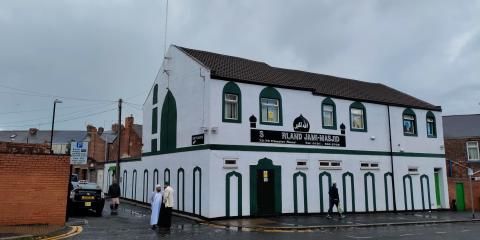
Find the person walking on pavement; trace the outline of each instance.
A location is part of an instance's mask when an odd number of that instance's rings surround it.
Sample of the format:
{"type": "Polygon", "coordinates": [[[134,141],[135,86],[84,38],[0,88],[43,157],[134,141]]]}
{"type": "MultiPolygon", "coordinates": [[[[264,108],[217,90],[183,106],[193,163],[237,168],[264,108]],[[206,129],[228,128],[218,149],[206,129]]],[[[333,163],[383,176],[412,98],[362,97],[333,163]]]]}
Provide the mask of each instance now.
{"type": "Polygon", "coordinates": [[[342,215],[341,211],[339,208],[339,197],[338,188],[336,187],[336,183],[334,182],[330,188],[329,191],[329,208],[327,217],[328,219],[332,218],[331,215],[332,214],[334,205],[335,205],[340,216],[340,218],[344,218],[344,215],[342,215]]]}
{"type": "Polygon", "coordinates": [[[151,217],[150,224],[153,231],[155,229],[157,224],[159,224],[159,218],[161,209],[162,199],[161,185],[156,185],[155,191],[152,194],[151,199],[150,197],[151,207],[151,217]]]}
{"type": "Polygon", "coordinates": [[[165,214],[162,214],[162,217],[164,217],[164,223],[163,227],[170,229],[171,225],[172,211],[172,209],[174,205],[174,200],[173,195],[174,191],[173,189],[168,182],[164,185],[166,186],[164,190],[163,201],[163,202],[165,205],[165,214]]]}
{"type": "Polygon", "coordinates": [[[108,194],[111,199],[110,210],[111,208],[111,214],[113,215],[117,214],[117,210],[119,205],[120,189],[120,187],[116,180],[114,180],[112,184],[110,186],[108,192],[108,194]]]}

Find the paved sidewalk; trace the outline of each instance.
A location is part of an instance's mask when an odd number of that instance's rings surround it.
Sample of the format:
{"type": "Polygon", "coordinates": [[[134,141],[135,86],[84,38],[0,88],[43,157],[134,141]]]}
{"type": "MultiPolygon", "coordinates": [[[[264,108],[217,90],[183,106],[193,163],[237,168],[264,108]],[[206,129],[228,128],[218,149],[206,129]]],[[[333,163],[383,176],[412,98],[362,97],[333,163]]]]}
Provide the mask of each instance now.
{"type": "Polygon", "coordinates": [[[231,228],[239,228],[239,230],[299,230],[333,228],[352,227],[370,227],[396,225],[431,224],[438,223],[472,222],[471,213],[467,212],[436,211],[432,212],[410,212],[394,213],[350,214],[345,218],[341,219],[335,214],[332,219],[327,219],[325,214],[321,215],[297,216],[283,216],[260,218],[248,218],[210,221],[209,224],[231,228]]]}

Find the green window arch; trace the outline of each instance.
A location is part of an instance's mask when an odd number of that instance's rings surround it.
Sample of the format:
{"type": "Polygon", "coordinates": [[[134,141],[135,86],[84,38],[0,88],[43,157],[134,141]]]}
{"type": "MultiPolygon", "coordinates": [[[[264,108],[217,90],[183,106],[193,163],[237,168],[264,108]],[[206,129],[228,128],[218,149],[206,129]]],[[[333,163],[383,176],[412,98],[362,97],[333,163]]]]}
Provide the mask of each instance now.
{"type": "Polygon", "coordinates": [[[152,104],[154,104],[158,103],[158,84],[155,84],[155,85],[153,89],[152,104]]]}
{"type": "Polygon", "coordinates": [[[293,175],[293,184],[294,204],[294,213],[298,213],[298,205],[297,186],[297,178],[300,177],[301,177],[303,184],[303,191],[304,209],[304,213],[308,213],[308,203],[307,188],[307,184],[306,175],[304,172],[300,172],[300,171],[294,174],[293,175]]]}
{"type": "Polygon", "coordinates": [[[265,87],[261,92],[259,96],[259,109],[260,123],[266,125],[279,125],[279,126],[283,125],[282,108],[282,99],[280,94],[275,88],[271,87],[265,87]]]}
{"type": "Polygon", "coordinates": [[[404,136],[417,136],[418,134],[417,124],[417,120],[415,112],[412,109],[408,108],[404,110],[402,114],[402,121],[404,136]]]}
{"type": "Polygon", "coordinates": [[[361,103],[359,102],[355,102],[350,105],[350,130],[352,131],[363,132],[367,132],[367,115],[365,106],[361,103]]]}
{"type": "Polygon", "coordinates": [[[332,129],[336,130],[337,128],[336,110],[336,106],[334,102],[331,98],[328,97],[322,101],[322,105],[321,109],[322,113],[322,127],[325,129],[332,129]]]}
{"type": "Polygon", "coordinates": [[[198,215],[201,215],[201,210],[202,182],[202,177],[201,168],[197,166],[193,169],[193,194],[192,192],[193,198],[193,209],[192,213],[195,214],[197,214],[196,207],[196,199],[198,196],[198,215]],[[195,176],[198,176],[198,184],[199,186],[198,193],[197,195],[196,182],[197,177],[195,176]]]}
{"type": "Polygon", "coordinates": [[[177,111],[175,98],[170,90],[168,90],[162,107],[160,135],[160,152],[170,152],[175,150],[176,148],[177,121],[177,111]]]}
{"type": "Polygon", "coordinates": [[[323,186],[323,176],[327,176],[328,186],[327,192],[332,185],[332,181],[331,174],[325,171],[321,173],[319,175],[319,183],[320,201],[320,212],[323,213],[324,213],[324,200],[323,191],[324,193],[323,186]]]}
{"type": "Polygon", "coordinates": [[[350,172],[346,172],[342,175],[343,195],[343,200],[344,208],[344,212],[347,212],[347,205],[348,207],[347,200],[347,179],[345,178],[349,177],[350,178],[351,192],[351,199],[352,210],[349,212],[355,212],[355,194],[354,177],[352,173],[350,172]]]}
{"type": "Polygon", "coordinates": [[[177,206],[177,210],[185,211],[185,172],[183,168],[179,168],[177,171],[177,199],[178,203],[177,206]],[[181,201],[180,198],[180,191],[181,193],[181,201]],[[180,185],[180,181],[181,179],[181,184],[180,185]],[[180,177],[181,174],[181,178],[180,177]],[[181,202],[181,206],[180,204],[181,202]]]}
{"type": "Polygon", "coordinates": [[[373,210],[375,213],[377,209],[376,204],[376,193],[375,180],[375,176],[373,173],[369,172],[368,172],[364,174],[364,180],[365,198],[365,206],[366,212],[369,212],[370,211],[369,206],[369,192],[372,191],[373,210]],[[372,189],[368,189],[368,180],[369,176],[371,180],[372,189]]]}
{"type": "Polygon", "coordinates": [[[436,120],[435,115],[430,111],[428,111],[426,115],[426,121],[427,137],[431,138],[435,138],[437,137],[436,120]]]}
{"type": "Polygon", "coordinates": [[[225,84],[223,89],[222,100],[222,121],[224,122],[241,123],[242,104],[241,97],[241,91],[237,84],[233,82],[229,82],[225,84]]]}
{"type": "Polygon", "coordinates": [[[237,196],[238,197],[237,202],[238,206],[237,207],[238,213],[238,217],[242,217],[242,176],[239,172],[233,171],[226,174],[226,216],[230,218],[230,185],[231,179],[233,176],[237,177],[237,187],[238,191],[237,196]]]}

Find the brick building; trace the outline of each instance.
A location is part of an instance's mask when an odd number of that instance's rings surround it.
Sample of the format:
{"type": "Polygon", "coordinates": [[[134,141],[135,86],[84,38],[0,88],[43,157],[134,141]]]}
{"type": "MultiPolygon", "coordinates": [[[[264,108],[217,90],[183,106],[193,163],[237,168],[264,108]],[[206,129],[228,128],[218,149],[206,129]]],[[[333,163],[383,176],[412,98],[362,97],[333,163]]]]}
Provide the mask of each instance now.
{"type": "MultiPolygon", "coordinates": [[[[467,168],[470,167],[475,172],[480,170],[480,155],[479,151],[480,137],[480,114],[474,114],[470,115],[443,116],[444,135],[446,159],[450,201],[455,200],[458,210],[471,209],[470,184],[468,177],[467,168]]],[[[474,203],[476,208],[480,207],[480,174],[475,174],[472,183],[473,183],[474,203]]]]}

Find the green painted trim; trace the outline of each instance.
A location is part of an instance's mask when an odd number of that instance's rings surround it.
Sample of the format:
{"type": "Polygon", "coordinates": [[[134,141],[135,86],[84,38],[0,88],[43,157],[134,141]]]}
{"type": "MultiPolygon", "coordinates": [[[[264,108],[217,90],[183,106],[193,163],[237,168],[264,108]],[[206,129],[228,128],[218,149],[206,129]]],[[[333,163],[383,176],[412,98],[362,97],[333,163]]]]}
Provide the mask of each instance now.
{"type": "Polygon", "coordinates": [[[156,107],[155,106],[152,110],[152,117],[151,128],[151,132],[152,134],[156,134],[158,131],[158,108],[156,107]]]}
{"type": "Polygon", "coordinates": [[[241,123],[242,121],[242,110],[241,91],[237,84],[233,82],[230,81],[224,85],[222,96],[222,122],[237,123],[241,123]],[[225,118],[225,94],[232,94],[237,95],[238,99],[238,114],[237,119],[229,119],[225,118]]]}
{"type": "Polygon", "coordinates": [[[164,185],[168,184],[166,183],[170,184],[171,180],[170,182],[171,179],[170,170],[171,169],[167,168],[164,170],[164,185]],[[167,181],[166,174],[168,171],[168,179],[167,181]]]}
{"type": "Polygon", "coordinates": [[[199,178],[199,211],[198,215],[202,216],[201,215],[201,203],[202,197],[201,199],[202,189],[202,177],[201,168],[197,166],[193,169],[193,208],[193,213],[196,214],[196,177],[196,172],[198,172],[199,178]]]}
{"type": "Polygon", "coordinates": [[[424,200],[424,188],[423,179],[427,179],[426,180],[428,195],[428,207],[430,211],[431,209],[431,199],[430,190],[429,177],[425,174],[424,174],[420,176],[421,191],[422,197],[422,206],[423,210],[426,210],[424,200]]]}
{"type": "Polygon", "coordinates": [[[357,101],[352,103],[349,108],[350,127],[350,131],[357,132],[366,132],[368,131],[367,122],[367,112],[365,106],[361,103],[357,101]],[[363,110],[363,114],[364,128],[362,129],[354,129],[352,126],[352,114],[351,112],[352,108],[359,109],[363,110]]]}
{"type": "MultiPolygon", "coordinates": [[[[335,154],[358,155],[381,156],[390,156],[390,152],[385,151],[375,151],[353,150],[336,149],[318,148],[310,148],[288,147],[261,146],[235,145],[208,144],[200,145],[178,148],[174,150],[170,151],[162,151],[154,153],[151,152],[142,154],[143,157],[156,155],[160,155],[173,153],[194,151],[203,150],[239,151],[267,152],[298,153],[314,153],[335,154]]],[[[407,157],[415,157],[438,158],[445,158],[445,154],[425,153],[401,152],[394,152],[392,156],[407,157]]]]}
{"type": "Polygon", "coordinates": [[[403,121],[404,121],[403,117],[406,115],[408,115],[413,116],[414,120],[414,132],[413,134],[404,132],[404,136],[411,136],[416,137],[418,136],[417,119],[415,112],[410,108],[407,108],[403,111],[402,116],[402,132],[403,130],[403,121]]]}
{"type": "Polygon", "coordinates": [[[158,139],[151,139],[151,152],[157,152],[158,150],[157,145],[158,147],[157,140],[158,139]]]}
{"type": "Polygon", "coordinates": [[[153,87],[153,91],[152,104],[156,104],[158,101],[158,84],[155,84],[154,89],[153,87]]]}
{"type": "Polygon", "coordinates": [[[175,98],[170,90],[168,90],[162,108],[161,120],[160,139],[160,151],[172,151],[176,149],[177,120],[177,111],[175,98]]]}
{"type": "Polygon", "coordinates": [[[332,185],[332,181],[331,174],[328,172],[325,171],[319,174],[319,183],[320,201],[320,212],[323,213],[324,213],[323,188],[323,176],[327,176],[329,189],[332,185]]]}
{"type": "Polygon", "coordinates": [[[432,111],[428,111],[426,114],[426,121],[427,137],[430,138],[437,138],[437,129],[436,118],[432,111]],[[428,118],[432,118],[433,120],[433,135],[428,135],[428,124],[427,120],[428,118]]]}
{"type": "Polygon", "coordinates": [[[308,209],[307,186],[306,174],[304,172],[300,172],[300,171],[294,174],[293,175],[293,182],[294,208],[294,212],[295,214],[298,213],[298,205],[297,186],[297,181],[296,181],[298,176],[302,177],[303,181],[303,185],[304,205],[304,213],[308,213],[308,209]]]}
{"type": "Polygon", "coordinates": [[[148,196],[149,190],[148,186],[149,184],[148,175],[148,170],[146,169],[144,170],[143,181],[142,196],[142,200],[143,202],[147,202],[148,200],[148,196]],[[146,180],[146,185],[145,183],[146,180]]]}
{"type": "Polygon", "coordinates": [[[177,210],[185,211],[185,172],[183,168],[179,168],[177,171],[177,202],[178,200],[177,210]],[[180,182],[179,184],[180,177],[180,173],[182,173],[182,188],[181,186],[182,192],[182,202],[181,200],[182,205],[182,209],[180,209],[180,182]]]}
{"type": "Polygon", "coordinates": [[[122,185],[122,196],[126,198],[128,183],[127,180],[128,182],[128,175],[127,170],[124,170],[123,174],[122,185]]]}
{"type": "Polygon", "coordinates": [[[281,179],[282,181],[281,174],[281,166],[273,165],[273,161],[267,158],[263,158],[258,161],[257,165],[249,165],[250,173],[250,215],[254,216],[258,215],[257,196],[257,169],[272,170],[274,171],[274,185],[275,197],[274,195],[275,203],[275,214],[281,214],[282,210],[282,190],[281,179]]]}
{"type": "Polygon", "coordinates": [[[272,125],[283,126],[282,102],[281,94],[275,89],[275,88],[268,86],[270,87],[265,87],[261,92],[259,96],[259,114],[260,124],[265,125],[272,125]],[[265,122],[262,117],[262,116],[261,98],[276,99],[279,101],[279,122],[277,123],[265,122]]]}
{"type": "Polygon", "coordinates": [[[342,175],[343,193],[344,211],[345,212],[347,212],[347,201],[346,194],[346,177],[349,176],[351,181],[351,186],[352,200],[351,198],[352,206],[352,211],[350,212],[355,212],[355,194],[354,179],[353,174],[350,172],[346,172],[342,175]]]}
{"type": "Polygon", "coordinates": [[[136,200],[137,186],[137,171],[138,170],[134,169],[132,175],[132,191],[131,198],[136,200]]]}
{"type": "Polygon", "coordinates": [[[329,129],[336,130],[337,128],[337,123],[336,110],[336,106],[334,102],[331,98],[327,97],[322,102],[321,108],[322,116],[322,128],[325,129],[329,129]],[[329,105],[333,107],[333,126],[326,126],[325,124],[323,112],[324,112],[324,107],[325,105],[329,105]]]}
{"type": "MultiPolygon", "coordinates": [[[[385,195],[386,207],[386,211],[387,211],[391,210],[389,208],[389,200],[388,187],[387,180],[388,176],[390,176],[391,182],[393,187],[393,174],[390,172],[388,172],[384,174],[384,181],[385,195]]],[[[394,198],[393,201],[395,201],[394,198]]]]}
{"type": "Polygon", "coordinates": [[[154,169],[152,177],[153,184],[152,185],[153,191],[155,191],[155,188],[158,183],[159,185],[159,173],[158,169],[154,169]]]}
{"type": "Polygon", "coordinates": [[[238,206],[238,216],[241,217],[242,215],[242,176],[239,172],[233,171],[226,174],[226,216],[230,218],[230,178],[235,175],[238,179],[238,186],[237,184],[238,192],[238,202],[237,200],[238,206]]]}
{"type": "Polygon", "coordinates": [[[373,199],[373,211],[375,212],[377,211],[376,204],[376,193],[375,180],[375,176],[373,173],[369,172],[368,172],[364,174],[364,182],[365,196],[365,200],[366,212],[369,212],[369,207],[368,188],[368,177],[370,176],[372,180],[373,199]]]}
{"type": "Polygon", "coordinates": [[[413,188],[412,177],[408,174],[407,174],[403,176],[403,183],[404,197],[405,211],[408,211],[407,199],[406,188],[406,179],[409,179],[410,183],[410,188],[411,200],[412,212],[415,208],[414,205],[413,188]]]}
{"type": "Polygon", "coordinates": [[[434,171],[435,188],[436,202],[437,208],[440,208],[441,206],[441,198],[440,193],[441,195],[440,188],[440,178],[439,174],[440,174],[437,170],[435,173],[434,171]]]}

